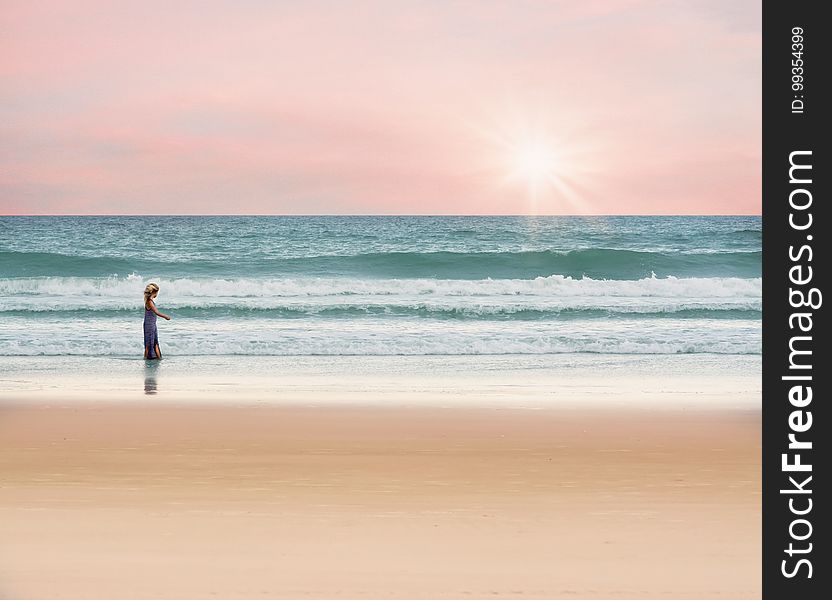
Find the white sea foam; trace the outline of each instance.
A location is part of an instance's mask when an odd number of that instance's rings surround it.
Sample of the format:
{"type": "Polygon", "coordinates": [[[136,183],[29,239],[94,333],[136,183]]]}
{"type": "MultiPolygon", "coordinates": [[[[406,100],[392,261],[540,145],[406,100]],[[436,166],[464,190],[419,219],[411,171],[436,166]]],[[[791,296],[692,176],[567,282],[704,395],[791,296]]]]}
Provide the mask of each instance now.
{"type": "MultiPolygon", "coordinates": [[[[721,278],[647,278],[639,280],[614,280],[576,279],[556,275],[526,280],[350,279],[345,278],[247,279],[154,279],[162,288],[159,302],[170,308],[238,307],[244,309],[264,309],[287,308],[311,312],[340,307],[406,307],[431,311],[458,310],[463,313],[480,314],[534,310],[600,309],[627,312],[669,312],[694,309],[730,309],[761,310],[761,279],[721,278]]],[[[141,308],[141,292],[150,279],[133,274],[127,277],[97,278],[54,277],[19,279],[0,279],[0,311],[116,310],[141,308]]]]}
{"type": "MultiPolygon", "coordinates": [[[[444,322],[430,319],[412,320],[380,318],[371,320],[349,319],[327,321],[311,319],[286,320],[182,319],[159,324],[159,335],[163,351],[179,355],[418,355],[606,353],[650,354],[695,353],[755,354],[760,352],[760,322],[753,320],[717,320],[711,319],[646,321],[628,319],[583,321],[577,328],[573,322],[489,322],[467,321],[444,322]]],[[[86,321],[81,328],[76,322],[65,319],[34,320],[11,316],[0,334],[0,355],[64,355],[69,354],[131,356],[141,353],[141,322],[106,319],[86,321]]]]}

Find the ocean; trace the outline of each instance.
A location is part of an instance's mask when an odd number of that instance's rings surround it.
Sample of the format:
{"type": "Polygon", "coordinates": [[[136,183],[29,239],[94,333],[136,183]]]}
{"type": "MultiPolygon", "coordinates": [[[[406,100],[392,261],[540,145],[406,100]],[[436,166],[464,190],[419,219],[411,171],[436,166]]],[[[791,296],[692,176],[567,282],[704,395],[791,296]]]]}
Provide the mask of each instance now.
{"type": "Polygon", "coordinates": [[[143,289],[150,280],[160,285],[157,307],[174,318],[158,324],[163,356],[430,356],[610,354],[638,355],[679,354],[757,355],[761,353],[761,221],[760,217],[268,217],[115,216],[111,217],[0,217],[0,356],[142,356],[143,289]]]}

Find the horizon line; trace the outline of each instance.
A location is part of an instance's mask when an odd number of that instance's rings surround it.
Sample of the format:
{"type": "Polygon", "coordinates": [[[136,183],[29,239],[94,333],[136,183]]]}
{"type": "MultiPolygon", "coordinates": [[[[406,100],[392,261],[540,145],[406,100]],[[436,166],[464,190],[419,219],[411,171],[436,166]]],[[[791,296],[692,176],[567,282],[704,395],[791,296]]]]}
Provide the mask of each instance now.
{"type": "Polygon", "coordinates": [[[0,218],[31,217],[294,217],[298,218],[319,217],[418,217],[432,218],[445,217],[592,217],[762,217],[762,213],[748,214],[738,213],[710,214],[688,213],[670,213],[654,214],[642,213],[598,214],[530,214],[513,213],[495,214],[424,214],[404,213],[400,214],[382,213],[355,213],[349,214],[327,213],[310,214],[290,213],[210,213],[204,214],[190,213],[175,214],[151,213],[146,214],[130,213],[121,214],[105,213],[71,213],[39,214],[32,213],[28,214],[2,214],[0,218]]]}

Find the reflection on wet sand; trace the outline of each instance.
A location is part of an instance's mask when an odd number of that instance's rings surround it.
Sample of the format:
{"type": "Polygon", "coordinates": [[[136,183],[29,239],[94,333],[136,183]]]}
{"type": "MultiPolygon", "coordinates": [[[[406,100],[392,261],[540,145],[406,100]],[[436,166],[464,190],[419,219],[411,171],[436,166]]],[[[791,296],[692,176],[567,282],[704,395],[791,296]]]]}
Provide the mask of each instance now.
{"type": "Polygon", "coordinates": [[[158,365],[154,362],[148,361],[146,363],[146,372],[144,382],[144,391],[145,395],[156,395],[158,390],[157,373],[158,365]]]}

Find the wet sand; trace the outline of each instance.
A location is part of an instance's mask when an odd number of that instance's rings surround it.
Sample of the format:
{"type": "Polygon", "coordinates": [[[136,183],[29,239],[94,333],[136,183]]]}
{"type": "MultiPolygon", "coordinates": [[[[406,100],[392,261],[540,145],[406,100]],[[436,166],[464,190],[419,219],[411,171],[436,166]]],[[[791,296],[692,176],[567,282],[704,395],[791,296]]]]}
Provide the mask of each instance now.
{"type": "Polygon", "coordinates": [[[66,401],[56,391],[37,402],[6,397],[0,404],[0,593],[2,600],[88,599],[319,598],[371,599],[554,598],[760,598],[760,416],[758,410],[696,410],[663,396],[657,405],[617,406],[511,408],[510,403],[449,408],[437,403],[276,404],[261,402],[229,403],[66,401]]]}

